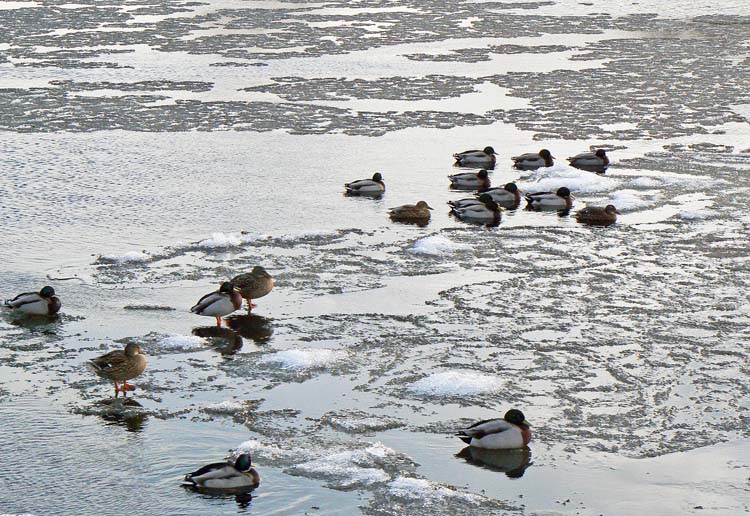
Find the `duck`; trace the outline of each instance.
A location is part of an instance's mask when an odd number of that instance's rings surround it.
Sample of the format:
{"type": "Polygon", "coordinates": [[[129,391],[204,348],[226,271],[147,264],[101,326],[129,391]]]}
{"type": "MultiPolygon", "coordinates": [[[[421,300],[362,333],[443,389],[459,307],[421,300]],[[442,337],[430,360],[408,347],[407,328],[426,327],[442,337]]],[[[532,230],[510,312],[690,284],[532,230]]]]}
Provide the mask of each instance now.
{"type": "Polygon", "coordinates": [[[489,194],[481,194],[477,199],[481,204],[471,205],[461,208],[452,208],[451,212],[460,219],[471,222],[481,222],[491,225],[495,225],[499,224],[501,217],[501,210],[498,205],[489,194]]]}
{"type": "Polygon", "coordinates": [[[34,292],[28,292],[19,294],[13,298],[4,302],[4,306],[29,315],[45,315],[52,316],[59,312],[61,305],[61,301],[55,294],[54,288],[50,286],[44,286],[38,293],[34,292]]]}
{"type": "Polygon", "coordinates": [[[517,409],[509,409],[502,418],[492,419],[480,421],[460,431],[456,435],[463,441],[473,447],[487,449],[517,449],[526,447],[531,439],[530,425],[521,411],[517,409]]]}
{"type": "Polygon", "coordinates": [[[491,185],[487,169],[483,169],[476,173],[470,172],[449,175],[448,177],[451,183],[450,187],[454,189],[471,190],[485,190],[490,189],[491,185]]]}
{"type": "Polygon", "coordinates": [[[514,161],[513,167],[522,170],[535,170],[542,167],[550,167],[554,165],[554,158],[548,149],[542,149],[537,153],[527,153],[510,158],[514,161]]]}
{"type": "Polygon", "coordinates": [[[253,268],[251,272],[238,275],[231,279],[231,283],[237,290],[242,298],[247,301],[248,309],[248,314],[256,305],[252,301],[268,294],[274,288],[274,279],[262,266],[258,265],[253,268]]]}
{"type": "Polygon", "coordinates": [[[609,158],[607,157],[604,149],[599,149],[594,152],[584,152],[568,158],[570,166],[583,170],[601,173],[605,172],[610,163],[609,158]]]}
{"type": "Polygon", "coordinates": [[[470,206],[481,205],[485,204],[476,197],[471,197],[469,198],[464,198],[456,200],[448,201],[447,203],[452,209],[456,209],[465,208],[470,206]]]}
{"type": "Polygon", "coordinates": [[[521,192],[515,183],[510,182],[501,187],[490,188],[480,193],[490,195],[494,201],[506,207],[519,206],[521,199],[521,192]]]}
{"type": "Polygon", "coordinates": [[[126,382],[136,377],[143,373],[146,367],[147,363],[146,359],[138,343],[130,342],[121,350],[115,350],[88,361],[88,365],[97,376],[114,381],[115,393],[115,399],[120,391],[125,396],[130,391],[135,390],[135,386],[126,382]],[[119,380],[124,383],[118,384],[119,380]]]}
{"type": "Polygon", "coordinates": [[[619,215],[620,213],[615,206],[610,204],[605,207],[590,206],[576,212],[575,217],[578,222],[594,225],[608,226],[616,222],[618,213],[619,215]]]}
{"type": "Polygon", "coordinates": [[[430,220],[431,215],[429,210],[433,209],[424,201],[419,201],[416,205],[410,204],[389,208],[389,216],[393,221],[408,222],[425,223],[430,220]]]}
{"type": "Polygon", "coordinates": [[[362,195],[371,196],[378,196],[385,192],[385,186],[382,175],[379,173],[375,173],[371,179],[363,179],[344,184],[346,190],[346,194],[354,196],[362,195]]]}
{"type": "Polygon", "coordinates": [[[229,459],[225,462],[221,462],[209,464],[185,475],[182,485],[200,492],[211,493],[241,494],[250,491],[258,486],[260,482],[260,477],[258,473],[252,466],[250,454],[242,453],[233,462],[229,459]]]}
{"type": "Polygon", "coordinates": [[[229,314],[240,308],[242,304],[242,297],[231,282],[223,282],[219,290],[205,295],[189,310],[193,313],[205,316],[212,316],[216,318],[217,326],[221,327],[221,317],[229,314]]]}
{"type": "Polygon", "coordinates": [[[544,209],[563,210],[571,208],[573,198],[568,187],[562,187],[554,192],[547,192],[527,193],[525,196],[529,206],[534,209],[544,209]]]}
{"type": "Polygon", "coordinates": [[[482,150],[469,150],[452,155],[456,161],[456,165],[463,166],[473,166],[487,168],[494,168],[497,154],[491,146],[487,146],[482,150]]]}

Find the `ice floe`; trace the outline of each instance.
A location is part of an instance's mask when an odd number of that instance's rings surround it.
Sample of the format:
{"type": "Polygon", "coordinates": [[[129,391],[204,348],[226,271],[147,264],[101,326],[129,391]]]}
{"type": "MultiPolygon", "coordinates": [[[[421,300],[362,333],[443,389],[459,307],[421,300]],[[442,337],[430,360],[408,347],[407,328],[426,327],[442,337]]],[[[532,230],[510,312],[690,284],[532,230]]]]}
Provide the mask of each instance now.
{"type": "Polygon", "coordinates": [[[421,379],[413,383],[409,386],[409,390],[416,393],[439,396],[450,396],[473,395],[484,393],[494,392],[500,389],[500,380],[498,377],[479,373],[472,371],[459,371],[455,370],[436,373],[421,379]]]}
{"type": "Polygon", "coordinates": [[[407,251],[411,253],[436,256],[441,256],[451,254],[458,251],[470,249],[468,245],[455,242],[443,236],[437,235],[432,235],[415,241],[411,247],[407,251]]]}
{"type": "Polygon", "coordinates": [[[310,349],[306,350],[294,349],[279,352],[263,357],[260,361],[264,363],[278,363],[283,369],[302,370],[324,368],[337,362],[345,358],[346,354],[342,351],[323,349],[310,349]]]}

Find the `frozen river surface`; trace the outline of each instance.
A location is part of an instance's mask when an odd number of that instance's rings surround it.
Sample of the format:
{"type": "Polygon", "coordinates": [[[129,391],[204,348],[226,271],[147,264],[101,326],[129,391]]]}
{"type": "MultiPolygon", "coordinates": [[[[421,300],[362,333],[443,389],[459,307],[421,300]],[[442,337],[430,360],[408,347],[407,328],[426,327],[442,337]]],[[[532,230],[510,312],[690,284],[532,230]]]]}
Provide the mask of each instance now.
{"type": "Polygon", "coordinates": [[[0,3],[0,297],[51,284],[62,298],[62,314],[50,322],[0,312],[0,514],[277,514],[374,515],[599,514],[740,514],[750,512],[750,273],[748,252],[750,147],[750,5],[745,1],[610,2],[278,1],[39,0],[0,3]],[[570,187],[577,208],[613,203],[623,214],[607,228],[578,225],[572,215],[508,209],[498,227],[471,226],[449,216],[446,201],[464,196],[447,188],[454,152],[488,145],[500,154],[490,177],[495,186],[515,181],[524,192],[570,187]],[[200,296],[258,263],[275,276],[277,286],[249,316],[237,311],[221,331],[188,310],[200,296]],[[206,497],[179,488],[182,475],[231,451],[250,451],[263,480],[251,498],[206,497]],[[454,431],[476,420],[499,416],[512,406],[523,409],[535,434],[529,450],[489,455],[464,450],[454,431]],[[113,387],[86,370],[86,360],[131,341],[139,342],[150,360],[134,394],[141,408],[106,405],[113,387]],[[422,199],[435,208],[431,222],[423,227],[389,223],[386,208],[422,199]],[[592,148],[606,148],[613,164],[604,176],[572,169],[564,158],[592,148]],[[383,199],[344,198],[342,184],[379,171],[388,188],[383,199]],[[513,170],[509,156],[549,148],[557,159],[555,166],[528,173],[513,170]]]}

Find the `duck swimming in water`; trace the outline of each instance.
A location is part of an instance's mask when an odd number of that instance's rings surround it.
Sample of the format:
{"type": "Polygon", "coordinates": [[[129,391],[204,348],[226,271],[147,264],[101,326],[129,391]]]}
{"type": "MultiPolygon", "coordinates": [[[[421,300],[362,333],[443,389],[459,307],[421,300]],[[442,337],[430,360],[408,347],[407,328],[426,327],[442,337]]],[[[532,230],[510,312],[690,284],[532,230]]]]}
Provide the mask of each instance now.
{"type": "Polygon", "coordinates": [[[25,314],[34,315],[55,315],[61,309],[61,301],[55,294],[54,288],[50,286],[44,286],[38,293],[32,292],[21,293],[12,299],[4,301],[4,306],[18,311],[25,314]]]}
{"type": "Polygon", "coordinates": [[[562,187],[554,192],[547,192],[527,193],[525,196],[529,206],[534,209],[543,210],[565,210],[571,208],[573,198],[570,191],[567,187],[562,187]]]}
{"type": "Polygon", "coordinates": [[[577,221],[583,223],[591,225],[607,226],[616,222],[618,213],[619,215],[620,213],[615,206],[610,204],[605,207],[590,206],[576,212],[575,217],[577,221]]]}
{"type": "Polygon", "coordinates": [[[256,470],[252,467],[250,454],[245,453],[238,456],[234,462],[229,461],[210,464],[186,475],[182,485],[204,493],[229,494],[241,494],[250,491],[258,486],[260,482],[260,477],[256,470]]]}
{"type": "Polygon", "coordinates": [[[416,205],[410,204],[394,207],[389,209],[389,216],[393,221],[406,222],[411,222],[419,224],[426,224],[429,220],[431,216],[430,211],[428,211],[433,209],[424,201],[419,201],[416,205]]]}
{"type": "Polygon", "coordinates": [[[543,149],[536,153],[527,153],[510,158],[514,161],[513,167],[522,170],[535,170],[542,167],[550,167],[554,165],[554,158],[548,149],[543,149]]]}
{"type": "Polygon", "coordinates": [[[481,150],[469,150],[452,155],[456,161],[456,165],[469,167],[494,168],[496,163],[496,153],[490,145],[481,150]]]}
{"type": "Polygon", "coordinates": [[[221,317],[229,314],[240,308],[242,304],[242,297],[231,282],[223,282],[219,290],[205,295],[189,310],[193,313],[205,316],[212,316],[216,318],[217,326],[221,326],[221,317]]]}
{"type": "Polygon", "coordinates": [[[491,196],[493,200],[502,206],[508,208],[516,207],[520,204],[521,198],[521,192],[515,183],[510,182],[501,187],[490,188],[480,193],[483,194],[487,194],[491,196]]]}
{"type": "Polygon", "coordinates": [[[583,170],[592,172],[601,173],[605,172],[610,163],[609,158],[608,158],[604,149],[599,149],[594,152],[586,152],[567,158],[569,162],[570,166],[583,170]]]}
{"type": "Polygon", "coordinates": [[[481,194],[478,198],[481,204],[471,205],[461,208],[452,208],[451,212],[460,219],[469,222],[478,222],[490,225],[498,225],[501,219],[501,210],[496,202],[492,200],[491,196],[487,194],[481,194]]]}
{"type": "Polygon", "coordinates": [[[488,449],[513,449],[526,447],[531,439],[530,425],[521,411],[516,409],[508,410],[503,418],[484,420],[474,424],[456,434],[461,440],[473,447],[488,449]]]}
{"type": "Polygon", "coordinates": [[[375,173],[372,177],[372,179],[364,179],[345,184],[346,192],[348,195],[357,196],[378,196],[385,192],[385,185],[381,173],[375,173]]]}
{"type": "Polygon", "coordinates": [[[468,172],[450,175],[448,177],[451,183],[450,187],[454,189],[467,190],[476,190],[483,191],[489,189],[491,185],[487,170],[483,169],[476,173],[468,172]]]}

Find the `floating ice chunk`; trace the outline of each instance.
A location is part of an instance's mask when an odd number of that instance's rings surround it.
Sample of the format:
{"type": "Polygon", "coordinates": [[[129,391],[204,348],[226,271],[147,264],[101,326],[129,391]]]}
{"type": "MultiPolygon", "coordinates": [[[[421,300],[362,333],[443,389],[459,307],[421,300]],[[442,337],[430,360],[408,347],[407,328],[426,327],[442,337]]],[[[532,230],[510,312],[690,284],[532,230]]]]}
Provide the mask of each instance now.
{"type": "Polygon", "coordinates": [[[313,349],[305,350],[293,349],[278,352],[264,357],[260,361],[266,363],[279,363],[283,369],[303,370],[310,369],[323,368],[345,358],[345,352],[326,349],[313,349]]]}
{"type": "Polygon", "coordinates": [[[458,498],[465,502],[476,504],[481,501],[481,497],[472,494],[459,492],[452,488],[423,479],[400,476],[391,482],[388,486],[389,491],[396,497],[410,499],[428,499],[432,502],[442,499],[458,498]]]}
{"type": "Polygon", "coordinates": [[[497,376],[486,375],[470,371],[445,371],[447,372],[436,373],[421,379],[413,383],[409,386],[409,390],[418,393],[439,396],[450,396],[473,395],[497,391],[500,387],[500,380],[497,376]]]}
{"type": "Polygon", "coordinates": [[[655,203],[656,194],[652,192],[644,192],[633,190],[621,190],[613,194],[611,203],[620,211],[628,211],[637,209],[652,205],[655,203]]]}
{"type": "Polygon", "coordinates": [[[109,254],[111,255],[101,255],[97,261],[108,263],[123,263],[144,262],[152,258],[150,254],[144,251],[130,251],[121,255],[109,254]]]}
{"type": "Polygon", "coordinates": [[[203,411],[211,414],[224,415],[231,415],[244,410],[247,406],[247,402],[245,402],[234,400],[228,400],[220,402],[208,404],[203,407],[203,411]]]}
{"type": "Polygon", "coordinates": [[[657,179],[652,177],[645,176],[636,178],[630,181],[630,186],[638,188],[653,188],[661,186],[663,182],[657,179]]]}
{"type": "Polygon", "coordinates": [[[163,338],[157,342],[157,346],[165,350],[183,350],[187,351],[192,350],[199,349],[205,346],[206,342],[204,338],[198,336],[190,335],[173,334],[163,338]]]}
{"type": "Polygon", "coordinates": [[[211,234],[211,237],[200,241],[196,244],[197,247],[208,248],[212,248],[235,247],[240,245],[247,241],[242,235],[234,233],[226,233],[216,232],[211,234]]]}
{"type": "Polygon", "coordinates": [[[457,251],[469,249],[468,245],[455,242],[445,237],[438,235],[433,235],[417,240],[407,251],[411,253],[439,256],[453,253],[457,251]]]}
{"type": "Polygon", "coordinates": [[[680,213],[678,215],[679,218],[687,220],[700,220],[710,218],[715,216],[718,214],[715,211],[706,209],[697,209],[693,210],[687,210],[680,213]]]}
{"type": "Polygon", "coordinates": [[[609,191],[615,189],[619,184],[618,180],[607,176],[581,170],[561,164],[557,164],[551,167],[546,167],[531,171],[527,177],[517,183],[522,190],[531,192],[554,191],[561,187],[568,187],[573,194],[609,191]]]}

